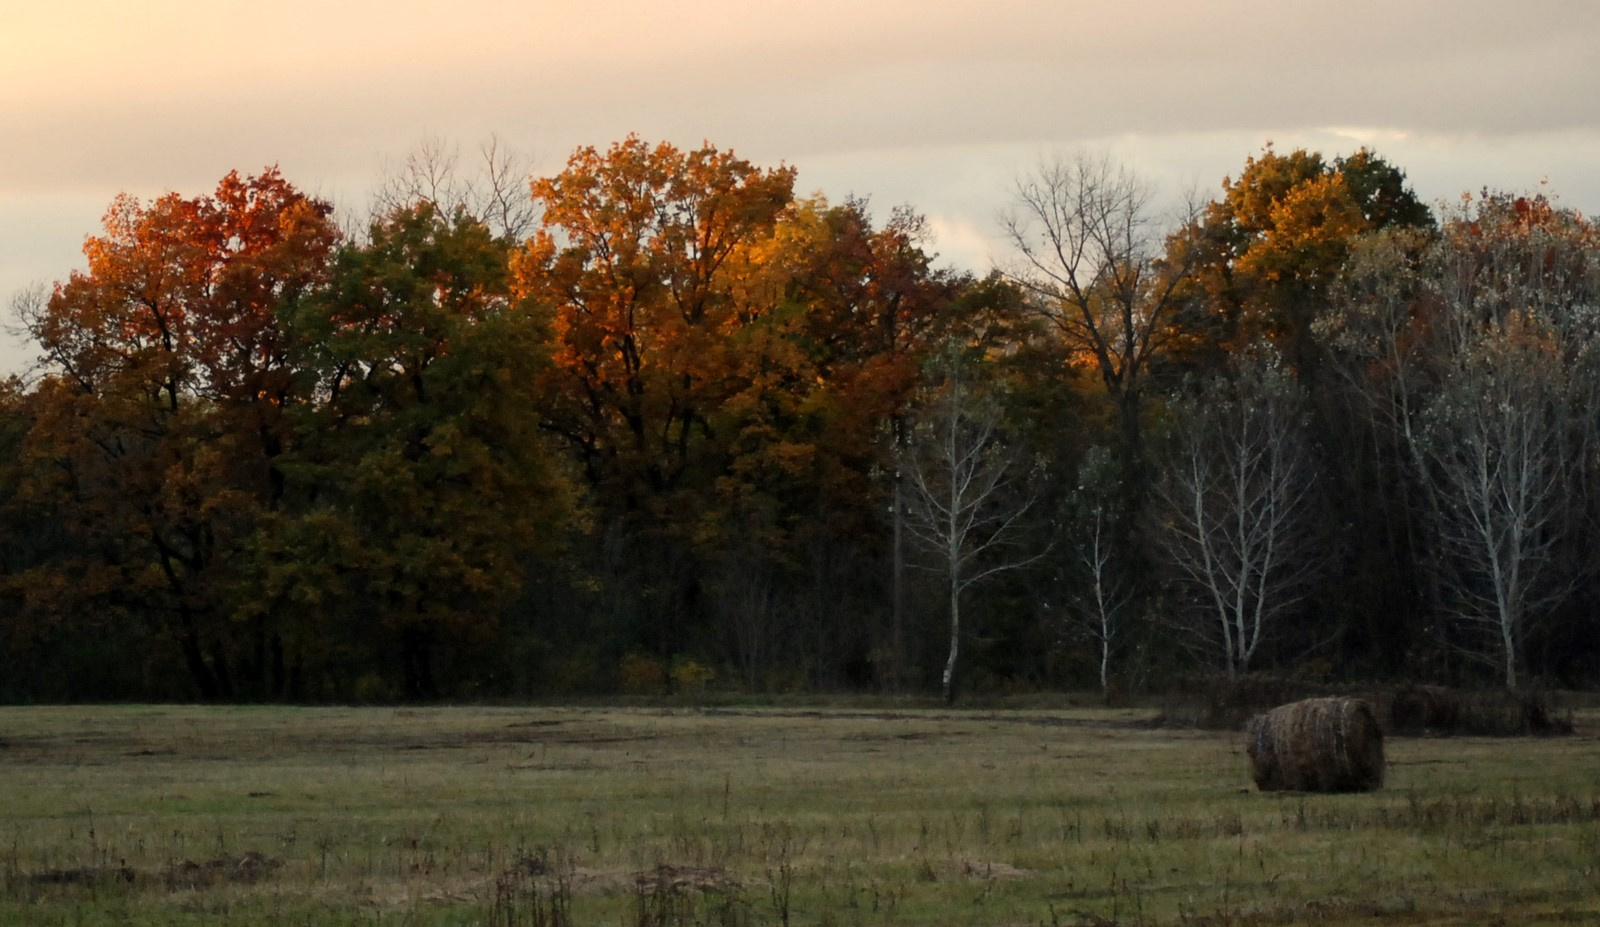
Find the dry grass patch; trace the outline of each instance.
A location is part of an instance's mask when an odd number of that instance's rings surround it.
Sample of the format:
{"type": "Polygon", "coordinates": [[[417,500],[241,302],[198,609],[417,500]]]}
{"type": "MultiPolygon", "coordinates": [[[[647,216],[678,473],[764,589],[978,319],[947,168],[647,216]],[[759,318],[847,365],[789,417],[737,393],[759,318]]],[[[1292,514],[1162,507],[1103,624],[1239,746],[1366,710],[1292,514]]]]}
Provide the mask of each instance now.
{"type": "Polygon", "coordinates": [[[1242,734],[1148,729],[1148,717],[1125,711],[957,711],[869,705],[834,710],[521,708],[331,709],[137,707],[9,709],[0,714],[0,795],[0,923],[216,924],[966,924],[1402,923],[1503,909],[1508,924],[1539,922],[1521,910],[1600,917],[1600,747],[1591,715],[1579,715],[1577,736],[1556,740],[1391,740],[1387,790],[1366,795],[1260,794],[1249,787],[1242,734]]]}

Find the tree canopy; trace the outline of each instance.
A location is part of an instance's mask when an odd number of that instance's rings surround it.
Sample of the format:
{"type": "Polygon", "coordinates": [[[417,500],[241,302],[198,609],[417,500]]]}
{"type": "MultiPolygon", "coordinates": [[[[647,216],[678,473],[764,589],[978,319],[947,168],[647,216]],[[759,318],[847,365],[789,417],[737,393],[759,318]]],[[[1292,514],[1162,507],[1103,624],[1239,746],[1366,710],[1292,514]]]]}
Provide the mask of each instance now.
{"type": "Polygon", "coordinates": [[[514,155],[488,146],[481,178],[459,178],[453,150],[432,141],[391,178],[359,228],[273,170],[227,174],[209,194],[116,199],[84,248],[85,268],[13,305],[39,356],[35,369],[0,388],[0,699],[142,698],[377,700],[744,688],[934,690],[980,689],[1091,686],[1113,693],[1195,673],[1299,670],[1455,682],[1595,684],[1600,461],[1600,232],[1548,194],[1483,193],[1437,213],[1415,199],[1401,170],[1368,149],[1338,157],[1266,147],[1186,215],[1162,219],[1145,182],[1103,158],[1057,158],[1022,179],[1002,228],[1015,258],[986,276],[939,265],[926,220],[913,209],[796,193],[793,167],[762,167],[707,143],[691,151],[630,137],[605,148],[581,147],[551,176],[519,178],[514,155]]]}

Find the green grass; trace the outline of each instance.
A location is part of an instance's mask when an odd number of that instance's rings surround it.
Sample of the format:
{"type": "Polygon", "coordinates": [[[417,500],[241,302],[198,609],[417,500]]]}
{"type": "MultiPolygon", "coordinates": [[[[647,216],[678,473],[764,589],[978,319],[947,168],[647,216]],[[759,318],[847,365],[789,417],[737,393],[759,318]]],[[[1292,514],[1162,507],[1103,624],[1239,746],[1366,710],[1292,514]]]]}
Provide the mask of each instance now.
{"type": "Polygon", "coordinates": [[[1600,923],[1600,712],[1579,712],[1577,736],[1548,740],[1390,739],[1388,788],[1366,796],[1262,795],[1251,788],[1239,735],[1148,729],[1139,710],[1058,709],[947,711],[861,703],[853,707],[332,709],[136,707],[0,709],[0,924],[422,924],[576,925],[717,924],[869,925],[1600,923]]]}

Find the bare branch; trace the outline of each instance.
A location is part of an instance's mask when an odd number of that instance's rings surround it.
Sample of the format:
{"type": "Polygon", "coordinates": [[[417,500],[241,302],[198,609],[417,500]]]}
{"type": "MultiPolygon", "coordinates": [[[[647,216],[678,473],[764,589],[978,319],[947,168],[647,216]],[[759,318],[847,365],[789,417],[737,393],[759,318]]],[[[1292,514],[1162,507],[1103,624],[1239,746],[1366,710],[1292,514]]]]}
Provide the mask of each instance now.
{"type": "Polygon", "coordinates": [[[1567,456],[1561,438],[1573,414],[1565,405],[1568,394],[1565,371],[1552,332],[1535,319],[1514,313],[1502,324],[1490,326],[1458,359],[1444,388],[1428,406],[1422,444],[1429,477],[1444,503],[1436,512],[1435,526],[1447,566],[1455,570],[1452,607],[1458,617],[1489,632],[1501,659],[1506,687],[1515,689],[1522,642],[1542,607],[1562,597],[1568,588],[1552,575],[1556,554],[1572,529],[1569,500],[1576,462],[1567,456]]]}
{"type": "Polygon", "coordinates": [[[1213,381],[1198,396],[1179,402],[1179,425],[1164,479],[1157,489],[1162,505],[1163,543],[1171,563],[1204,600],[1202,628],[1209,626],[1207,637],[1219,646],[1229,676],[1245,670],[1279,618],[1299,603],[1300,590],[1319,565],[1309,549],[1310,532],[1305,519],[1311,496],[1311,466],[1300,387],[1290,379],[1269,347],[1262,346],[1234,382],[1213,381]]]}
{"type": "Polygon", "coordinates": [[[400,164],[386,166],[385,176],[372,200],[373,219],[419,203],[427,203],[446,216],[462,212],[483,222],[498,236],[515,242],[525,238],[538,219],[538,210],[530,188],[532,158],[492,136],[479,147],[479,162],[473,172],[462,170],[459,146],[435,136],[426,136],[400,164]]]}
{"type": "MultiPolygon", "coordinates": [[[[1042,163],[1031,175],[1016,182],[1012,209],[1001,217],[1002,226],[1021,262],[1010,274],[1032,297],[1035,311],[1053,326],[1068,351],[1088,358],[1121,408],[1124,440],[1133,456],[1142,453],[1138,417],[1144,371],[1159,350],[1177,302],[1178,285],[1192,273],[1193,248],[1167,249],[1167,235],[1152,213],[1152,189],[1141,179],[1106,159],[1081,156],[1042,163]]],[[[1188,229],[1193,223],[1185,219],[1177,228],[1188,229]]]]}
{"type": "Polygon", "coordinates": [[[1022,521],[1033,505],[1034,495],[1015,484],[1022,467],[1017,452],[1000,439],[998,410],[982,401],[962,379],[958,358],[946,361],[945,381],[923,420],[915,430],[916,439],[903,463],[910,491],[905,510],[905,525],[912,538],[937,557],[946,576],[950,621],[950,647],[943,678],[944,697],[951,698],[961,633],[960,600],[965,589],[993,575],[1030,564],[1044,555],[1017,550],[1022,521]]]}

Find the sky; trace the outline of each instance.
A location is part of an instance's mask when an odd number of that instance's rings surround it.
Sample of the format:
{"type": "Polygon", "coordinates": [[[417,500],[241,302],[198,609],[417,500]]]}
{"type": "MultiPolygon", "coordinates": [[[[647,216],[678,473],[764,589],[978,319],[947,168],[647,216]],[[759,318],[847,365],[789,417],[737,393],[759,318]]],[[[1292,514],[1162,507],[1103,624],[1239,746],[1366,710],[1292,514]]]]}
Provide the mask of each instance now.
{"type": "Polygon", "coordinates": [[[880,214],[904,204],[927,216],[943,263],[980,271],[1007,259],[998,221],[1017,178],[1047,159],[1083,152],[1123,162],[1175,204],[1190,190],[1209,198],[1269,141],[1280,151],[1303,147],[1334,157],[1367,146],[1404,171],[1422,199],[1443,204],[1477,190],[1543,191],[1587,215],[1600,215],[1600,5],[1589,0],[1114,0],[451,0],[278,0],[270,4],[232,0],[9,0],[0,6],[0,301],[8,331],[0,334],[0,374],[24,372],[33,356],[9,313],[17,294],[83,268],[82,247],[115,195],[205,194],[231,169],[250,174],[276,164],[291,183],[360,216],[385,173],[430,138],[459,148],[467,161],[489,138],[531,156],[534,174],[557,173],[576,146],[604,147],[631,134],[688,148],[706,141],[765,167],[795,166],[800,193],[867,197],[880,214]]]}

